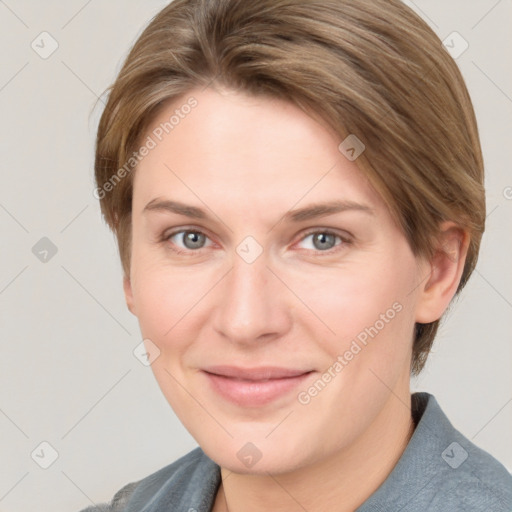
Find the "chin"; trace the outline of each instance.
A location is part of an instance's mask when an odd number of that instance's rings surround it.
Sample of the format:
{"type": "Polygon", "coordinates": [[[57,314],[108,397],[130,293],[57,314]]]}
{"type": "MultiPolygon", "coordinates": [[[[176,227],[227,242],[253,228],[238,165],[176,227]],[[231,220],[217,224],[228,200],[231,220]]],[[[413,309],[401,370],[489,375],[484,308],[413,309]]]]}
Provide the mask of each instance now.
{"type": "Polygon", "coordinates": [[[314,454],[309,454],[304,451],[305,446],[311,445],[298,439],[290,440],[283,446],[282,438],[267,439],[263,436],[259,438],[253,435],[242,442],[242,437],[238,436],[224,443],[199,443],[206,455],[223,468],[238,474],[251,474],[255,475],[280,474],[296,470],[313,462],[314,454]]]}

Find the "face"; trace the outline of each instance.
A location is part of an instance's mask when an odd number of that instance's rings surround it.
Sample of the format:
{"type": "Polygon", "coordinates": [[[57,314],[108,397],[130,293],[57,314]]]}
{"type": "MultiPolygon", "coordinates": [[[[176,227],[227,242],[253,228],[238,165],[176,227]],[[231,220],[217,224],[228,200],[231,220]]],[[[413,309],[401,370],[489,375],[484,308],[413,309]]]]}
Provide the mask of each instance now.
{"type": "Polygon", "coordinates": [[[153,372],[168,402],[204,451],[221,466],[240,472],[282,472],[307,465],[349,448],[364,434],[387,405],[392,394],[408,391],[413,326],[421,309],[420,284],[427,271],[414,255],[383,203],[356,166],[338,150],[341,139],[295,106],[281,100],[251,97],[233,91],[194,90],[183,99],[165,107],[151,128],[159,129],[192,96],[197,103],[161,139],[148,132],[157,143],[139,164],[134,179],[131,271],[124,285],[129,308],[138,318],[148,351],[158,356],[152,363],[153,372]]]}

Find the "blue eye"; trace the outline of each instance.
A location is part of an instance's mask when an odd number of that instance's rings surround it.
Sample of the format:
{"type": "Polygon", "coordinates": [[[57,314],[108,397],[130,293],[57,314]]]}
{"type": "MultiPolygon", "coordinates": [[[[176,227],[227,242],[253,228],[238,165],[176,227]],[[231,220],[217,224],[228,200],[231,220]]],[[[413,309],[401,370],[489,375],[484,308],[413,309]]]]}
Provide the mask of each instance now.
{"type": "Polygon", "coordinates": [[[199,231],[193,230],[182,230],[170,234],[165,237],[165,240],[170,241],[174,244],[178,246],[179,249],[183,249],[193,251],[204,248],[207,240],[209,240],[207,236],[203,233],[199,231]],[[182,245],[181,246],[172,240],[175,238],[181,241],[182,245]]]}
{"type": "MultiPolygon", "coordinates": [[[[211,241],[206,234],[198,230],[193,229],[183,230],[172,232],[163,236],[162,241],[170,244],[173,251],[179,254],[198,252],[202,249],[212,245],[211,241]]],[[[350,244],[350,240],[328,230],[318,230],[306,234],[299,242],[300,245],[305,243],[306,247],[301,248],[318,253],[330,253],[336,251],[339,246],[344,246],[350,244]]]]}
{"type": "Polygon", "coordinates": [[[329,231],[316,231],[306,235],[301,241],[302,242],[309,239],[311,240],[310,247],[306,247],[309,249],[322,252],[326,252],[331,250],[335,247],[340,245],[346,242],[342,237],[336,234],[329,231]],[[340,243],[336,243],[338,239],[340,243]]]}

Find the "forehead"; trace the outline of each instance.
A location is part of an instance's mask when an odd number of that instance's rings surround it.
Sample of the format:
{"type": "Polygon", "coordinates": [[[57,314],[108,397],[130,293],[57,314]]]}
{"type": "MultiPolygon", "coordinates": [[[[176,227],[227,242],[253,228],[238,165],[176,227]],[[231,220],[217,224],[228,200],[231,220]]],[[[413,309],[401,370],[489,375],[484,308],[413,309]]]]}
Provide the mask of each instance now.
{"type": "Polygon", "coordinates": [[[336,199],[368,203],[373,207],[379,206],[379,198],[355,163],[347,159],[338,149],[341,139],[331,129],[315,120],[293,104],[275,98],[255,97],[231,91],[206,90],[194,90],[164,107],[151,125],[146,135],[155,145],[137,166],[134,185],[134,206],[140,208],[153,199],[168,194],[176,198],[185,196],[196,204],[203,198],[241,210],[254,207],[262,213],[275,204],[288,208],[304,202],[317,202],[336,199]]]}

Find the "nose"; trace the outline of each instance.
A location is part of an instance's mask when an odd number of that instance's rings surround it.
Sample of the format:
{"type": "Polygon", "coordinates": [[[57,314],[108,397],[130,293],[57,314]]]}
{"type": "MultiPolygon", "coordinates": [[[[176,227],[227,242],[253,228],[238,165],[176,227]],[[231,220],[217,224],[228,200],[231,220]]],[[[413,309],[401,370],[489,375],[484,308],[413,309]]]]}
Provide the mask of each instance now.
{"type": "Polygon", "coordinates": [[[213,324],[216,331],[224,338],[234,343],[248,345],[274,340],[284,335],[292,327],[291,314],[292,310],[286,288],[267,266],[267,260],[264,252],[255,262],[248,263],[235,254],[231,271],[225,276],[217,290],[218,300],[214,315],[213,324]]]}

